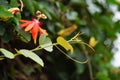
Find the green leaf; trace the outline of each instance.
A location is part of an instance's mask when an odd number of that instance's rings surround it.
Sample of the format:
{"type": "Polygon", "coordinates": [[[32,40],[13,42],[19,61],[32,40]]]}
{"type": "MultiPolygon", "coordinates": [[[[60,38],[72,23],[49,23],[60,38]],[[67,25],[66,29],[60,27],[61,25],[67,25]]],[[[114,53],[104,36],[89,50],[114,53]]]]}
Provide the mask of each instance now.
{"type": "Polygon", "coordinates": [[[46,51],[51,52],[53,51],[53,47],[51,39],[45,36],[47,35],[43,34],[42,34],[39,39],[39,43],[40,47],[45,49],[46,51]]]}
{"type": "Polygon", "coordinates": [[[10,5],[10,7],[18,7],[18,3],[17,0],[11,0],[10,5]]]}
{"type": "Polygon", "coordinates": [[[63,47],[67,50],[70,50],[72,54],[73,52],[73,47],[62,37],[58,37],[57,39],[57,43],[63,47]]]}
{"type": "Polygon", "coordinates": [[[41,58],[33,52],[25,49],[21,49],[20,52],[20,53],[26,57],[30,58],[31,59],[42,66],[43,68],[44,64],[41,58]]]}
{"type": "Polygon", "coordinates": [[[29,1],[31,0],[22,0],[24,5],[25,5],[28,10],[34,15],[35,11],[35,9],[33,3],[34,0],[29,1]]]}
{"type": "Polygon", "coordinates": [[[0,5],[1,5],[7,8],[9,7],[9,5],[7,0],[0,0],[0,5]]]}
{"type": "Polygon", "coordinates": [[[3,6],[0,6],[0,18],[4,20],[6,20],[10,18],[11,17],[13,17],[13,14],[5,9],[3,6]]]}
{"type": "Polygon", "coordinates": [[[18,29],[18,32],[22,41],[27,42],[29,42],[31,39],[31,35],[27,32],[23,31],[25,30],[20,29],[19,31],[18,29]]]}
{"type": "Polygon", "coordinates": [[[0,25],[0,35],[4,35],[5,31],[5,27],[2,25],[0,25]]]}
{"type": "Polygon", "coordinates": [[[107,75],[102,72],[98,72],[96,75],[97,79],[100,80],[109,80],[111,79],[107,76],[109,75],[107,75]]]}
{"type": "Polygon", "coordinates": [[[18,13],[16,14],[16,18],[20,20],[21,19],[21,15],[22,14],[18,13]]]}
{"type": "Polygon", "coordinates": [[[11,39],[12,41],[13,37],[12,33],[8,33],[6,31],[2,37],[2,39],[1,39],[3,43],[8,43],[11,39]]]}
{"type": "Polygon", "coordinates": [[[2,55],[3,53],[5,57],[12,59],[14,58],[14,54],[7,50],[2,48],[0,48],[0,50],[2,53],[2,55]]]}
{"type": "Polygon", "coordinates": [[[56,0],[56,5],[60,11],[63,11],[65,8],[65,6],[61,3],[57,1],[56,0]]]}
{"type": "Polygon", "coordinates": [[[19,26],[19,20],[15,17],[10,18],[7,22],[9,24],[13,23],[14,24],[17,26],[19,26]]]}

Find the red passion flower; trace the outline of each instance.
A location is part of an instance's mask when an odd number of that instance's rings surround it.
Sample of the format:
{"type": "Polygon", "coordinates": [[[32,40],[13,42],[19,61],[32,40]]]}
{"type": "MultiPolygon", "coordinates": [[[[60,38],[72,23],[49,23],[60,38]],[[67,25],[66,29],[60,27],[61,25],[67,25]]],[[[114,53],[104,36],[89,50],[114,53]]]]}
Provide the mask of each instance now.
{"type": "Polygon", "coordinates": [[[36,44],[36,39],[37,41],[38,32],[41,36],[41,34],[45,34],[48,35],[48,34],[45,29],[40,28],[42,27],[42,22],[41,22],[38,20],[34,18],[31,19],[33,20],[21,20],[19,21],[24,23],[20,25],[21,28],[25,28],[25,31],[30,31],[31,34],[35,44],[36,44]]]}

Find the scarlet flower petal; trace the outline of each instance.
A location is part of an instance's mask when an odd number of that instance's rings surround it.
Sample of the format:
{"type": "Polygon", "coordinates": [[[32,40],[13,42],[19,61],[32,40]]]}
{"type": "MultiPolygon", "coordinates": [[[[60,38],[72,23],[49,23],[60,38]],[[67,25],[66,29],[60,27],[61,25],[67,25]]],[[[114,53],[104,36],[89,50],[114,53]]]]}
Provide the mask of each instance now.
{"type": "Polygon", "coordinates": [[[34,27],[35,23],[34,22],[30,24],[25,28],[25,31],[29,31],[30,30],[34,27]]]}
{"type": "Polygon", "coordinates": [[[28,22],[30,20],[21,20],[23,19],[19,20],[21,22],[28,22]]]}
{"type": "Polygon", "coordinates": [[[48,35],[48,34],[45,29],[40,28],[40,35],[43,34],[48,35]]]}
{"type": "Polygon", "coordinates": [[[25,28],[25,31],[30,31],[35,44],[36,44],[36,40],[37,40],[38,33],[40,33],[40,35],[43,34],[49,35],[48,34],[45,29],[40,28],[42,27],[42,22],[40,22],[36,19],[34,17],[31,21],[25,20],[20,20],[20,22],[25,22],[19,26],[22,28],[25,28]]]}
{"type": "Polygon", "coordinates": [[[39,30],[39,25],[37,24],[36,23],[34,27],[33,27],[31,31],[33,40],[34,40],[35,45],[36,43],[36,42],[39,30]]]}
{"type": "Polygon", "coordinates": [[[25,27],[32,23],[32,21],[29,21],[20,25],[21,28],[25,27]]]}

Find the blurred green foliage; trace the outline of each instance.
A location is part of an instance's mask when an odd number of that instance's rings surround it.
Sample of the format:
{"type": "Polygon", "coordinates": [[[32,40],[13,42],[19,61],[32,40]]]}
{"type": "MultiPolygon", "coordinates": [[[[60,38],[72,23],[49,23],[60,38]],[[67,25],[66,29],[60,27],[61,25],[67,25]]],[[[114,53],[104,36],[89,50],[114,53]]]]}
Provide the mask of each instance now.
{"type": "MultiPolygon", "coordinates": [[[[98,2],[100,1],[104,1],[104,0],[90,0],[93,2],[91,3],[86,1],[90,1],[88,0],[22,0],[24,5],[23,11],[14,15],[7,11],[9,8],[16,7],[21,7],[20,2],[19,0],[0,0],[0,42],[1,46],[0,47],[3,47],[2,44],[6,44],[6,47],[4,47],[9,49],[10,45],[13,48],[19,48],[17,49],[24,48],[30,49],[34,47],[35,47],[29,33],[25,32],[19,28],[19,20],[20,18],[29,20],[36,15],[36,11],[39,10],[43,13],[48,17],[47,20],[41,20],[43,23],[43,28],[46,29],[50,37],[53,42],[56,42],[55,38],[61,34],[58,34],[61,30],[65,30],[73,25],[77,25],[77,29],[71,32],[72,28],[71,30],[67,32],[63,31],[64,33],[60,36],[63,36],[67,39],[69,39],[73,37],[77,32],[84,33],[80,37],[83,41],[89,44],[89,40],[93,35],[98,42],[98,44],[94,47],[95,53],[96,54],[91,54],[92,51],[91,51],[89,47],[82,45],[76,45],[78,44],[73,45],[74,47],[74,53],[72,56],[71,54],[66,52],[68,55],[78,60],[83,61],[86,59],[85,52],[87,52],[90,59],[90,63],[92,67],[93,76],[94,80],[119,80],[120,78],[120,70],[113,67],[110,63],[112,58],[113,58],[113,54],[111,52],[112,46],[113,48],[113,43],[112,43],[116,37],[116,32],[120,32],[119,25],[120,27],[120,22],[118,21],[114,22],[112,19],[114,15],[109,6],[113,4],[118,6],[120,8],[119,3],[120,5],[120,3],[114,0],[105,0],[105,2],[106,3],[98,2]],[[89,10],[89,5],[96,5],[93,7],[99,8],[100,11],[96,11],[95,8],[89,10]],[[69,32],[69,36],[65,36],[63,34],[64,34],[69,32]],[[106,42],[109,38],[110,42],[111,43],[106,43],[106,42]],[[93,11],[94,13],[91,12],[93,11]]],[[[53,52],[49,53],[43,50],[41,51],[37,51],[36,53],[41,56],[44,62],[45,66],[45,67],[41,69],[39,65],[34,63],[28,59],[24,59],[22,55],[20,58],[20,62],[18,59],[12,60],[5,60],[2,62],[0,62],[0,79],[3,80],[57,80],[91,80],[90,77],[90,73],[88,64],[80,64],[72,61],[55,48],[54,47],[53,52]],[[24,78],[20,77],[23,76],[24,78]]]]}

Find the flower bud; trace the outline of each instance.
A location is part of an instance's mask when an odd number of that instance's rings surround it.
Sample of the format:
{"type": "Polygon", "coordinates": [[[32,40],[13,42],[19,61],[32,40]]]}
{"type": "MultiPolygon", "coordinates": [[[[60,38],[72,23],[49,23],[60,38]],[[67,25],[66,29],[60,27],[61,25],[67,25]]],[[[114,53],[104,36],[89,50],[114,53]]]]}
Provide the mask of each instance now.
{"type": "Polygon", "coordinates": [[[17,14],[15,13],[20,12],[20,9],[18,8],[11,8],[7,10],[13,13],[11,14],[17,14]]]}

